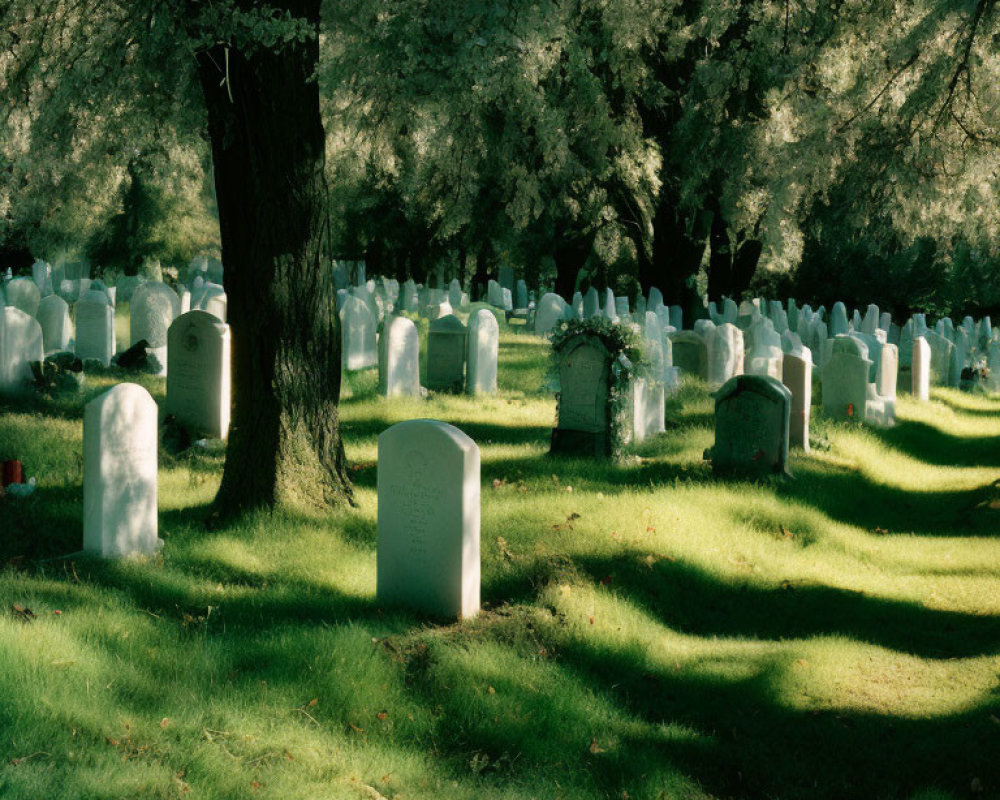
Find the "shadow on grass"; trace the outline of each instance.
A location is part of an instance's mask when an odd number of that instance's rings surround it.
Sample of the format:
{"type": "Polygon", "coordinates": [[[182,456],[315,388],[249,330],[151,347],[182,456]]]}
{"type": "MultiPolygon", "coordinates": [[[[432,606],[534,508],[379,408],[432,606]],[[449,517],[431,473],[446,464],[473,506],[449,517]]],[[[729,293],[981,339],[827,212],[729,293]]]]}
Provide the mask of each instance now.
{"type": "MultiPolygon", "coordinates": [[[[963,437],[951,435],[931,425],[916,421],[900,421],[892,428],[873,428],[871,433],[887,445],[913,458],[928,464],[940,466],[979,467],[1000,467],[1000,436],[978,437],[963,437]]],[[[971,413],[963,410],[962,414],[971,413]]]]}
{"type": "Polygon", "coordinates": [[[961,491],[916,492],[876,483],[862,474],[850,470],[828,471],[810,470],[803,461],[796,472],[796,479],[780,485],[778,492],[779,496],[809,505],[833,519],[878,534],[911,534],[924,536],[977,537],[997,537],[1000,512],[982,505],[996,493],[990,486],[961,491]]]}

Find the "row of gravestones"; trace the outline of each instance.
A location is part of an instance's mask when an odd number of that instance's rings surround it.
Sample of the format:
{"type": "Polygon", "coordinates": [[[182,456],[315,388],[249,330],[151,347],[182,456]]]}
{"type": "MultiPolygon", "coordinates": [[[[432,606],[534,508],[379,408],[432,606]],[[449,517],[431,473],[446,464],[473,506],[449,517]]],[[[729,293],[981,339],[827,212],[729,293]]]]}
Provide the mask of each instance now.
{"type": "MultiPolygon", "coordinates": [[[[167,372],[165,409],[192,432],[222,438],[228,434],[231,399],[230,376],[230,327],[204,310],[194,310],[180,315],[171,322],[166,332],[166,350],[167,372]]],[[[0,309],[0,393],[14,393],[19,392],[32,376],[30,364],[43,359],[42,330],[37,321],[18,309],[7,307],[0,309]]]]}
{"type": "MultiPolygon", "coordinates": [[[[72,306],[60,295],[52,294],[41,298],[32,279],[14,278],[0,292],[0,305],[10,318],[14,310],[36,320],[40,328],[43,355],[71,351],[82,360],[95,360],[108,367],[116,352],[114,320],[116,300],[120,297],[115,287],[105,287],[100,281],[88,282],[88,288],[72,306]]],[[[215,284],[197,284],[192,292],[184,288],[180,295],[162,282],[142,282],[130,292],[130,329],[131,345],[145,340],[150,355],[156,359],[162,373],[166,367],[167,330],[175,318],[193,308],[203,310],[225,323],[226,297],[221,287],[215,284]]],[[[9,346],[2,349],[9,362],[7,369],[23,372],[23,364],[38,358],[29,343],[28,349],[19,353],[9,346]]],[[[27,324],[22,320],[16,323],[11,318],[8,325],[23,328],[27,324]]]]}
{"type": "MultiPolygon", "coordinates": [[[[419,335],[415,323],[405,316],[388,316],[384,322],[382,334],[378,336],[376,317],[367,304],[352,294],[340,309],[342,362],[344,368],[351,371],[367,369],[377,365],[379,370],[378,392],[384,396],[421,396],[419,335]]],[[[468,328],[452,313],[433,320],[428,329],[426,361],[426,388],[435,391],[464,391],[470,394],[496,393],[499,343],[499,326],[493,313],[485,308],[470,314],[468,328]]]]}

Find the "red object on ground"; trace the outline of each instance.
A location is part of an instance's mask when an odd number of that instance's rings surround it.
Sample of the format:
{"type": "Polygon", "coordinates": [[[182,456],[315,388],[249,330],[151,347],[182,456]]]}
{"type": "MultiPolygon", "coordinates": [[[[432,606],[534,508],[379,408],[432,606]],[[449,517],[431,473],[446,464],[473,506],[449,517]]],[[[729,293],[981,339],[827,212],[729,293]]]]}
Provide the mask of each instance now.
{"type": "Polygon", "coordinates": [[[4,487],[14,483],[22,483],[22,466],[20,460],[9,460],[2,463],[2,482],[4,487]]]}

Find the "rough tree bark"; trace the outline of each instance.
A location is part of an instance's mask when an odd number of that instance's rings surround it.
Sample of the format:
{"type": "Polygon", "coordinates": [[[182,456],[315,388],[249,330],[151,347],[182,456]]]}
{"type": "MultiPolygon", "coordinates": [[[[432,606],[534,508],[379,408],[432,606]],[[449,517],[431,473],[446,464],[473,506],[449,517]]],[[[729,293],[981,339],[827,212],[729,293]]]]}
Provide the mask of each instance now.
{"type": "MultiPolygon", "coordinates": [[[[214,506],[223,517],[254,508],[293,504],[327,505],[352,499],[337,411],[341,376],[341,348],[330,264],[327,189],[325,178],[325,139],[320,116],[319,91],[314,75],[318,59],[318,40],[284,45],[277,53],[261,48],[247,54],[218,45],[199,54],[199,72],[208,115],[219,216],[233,358],[233,414],[222,481],[214,506]]],[[[318,25],[320,0],[289,0],[284,7],[318,25]]]]}

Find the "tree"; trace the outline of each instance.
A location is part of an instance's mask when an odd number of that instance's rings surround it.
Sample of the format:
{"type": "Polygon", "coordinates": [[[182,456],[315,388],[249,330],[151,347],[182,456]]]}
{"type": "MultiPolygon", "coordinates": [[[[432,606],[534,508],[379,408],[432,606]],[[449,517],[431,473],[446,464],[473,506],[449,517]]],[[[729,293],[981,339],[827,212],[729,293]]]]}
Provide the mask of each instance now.
{"type": "Polygon", "coordinates": [[[333,503],[351,496],[339,426],[340,344],[329,260],[329,235],[324,136],[316,74],[319,52],[320,0],[288,0],[272,3],[226,0],[207,6],[192,1],[92,2],[85,0],[14,0],[6,9],[6,57],[0,82],[6,100],[15,101],[4,138],[29,151],[42,140],[65,159],[84,151],[95,162],[105,132],[116,142],[128,137],[113,131],[115,125],[150,137],[153,119],[162,127],[192,125],[206,132],[211,146],[233,348],[233,415],[223,479],[214,507],[222,515],[292,502],[333,503]]]}

